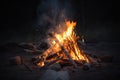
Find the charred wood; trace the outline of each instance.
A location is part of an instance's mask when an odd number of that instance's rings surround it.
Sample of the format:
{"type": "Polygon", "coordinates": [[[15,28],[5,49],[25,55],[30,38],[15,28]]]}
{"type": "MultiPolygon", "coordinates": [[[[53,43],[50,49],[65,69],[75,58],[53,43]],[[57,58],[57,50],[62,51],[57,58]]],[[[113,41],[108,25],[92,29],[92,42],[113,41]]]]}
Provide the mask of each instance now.
{"type": "Polygon", "coordinates": [[[46,64],[44,64],[46,65],[40,68],[46,68],[51,65],[57,62],[63,58],[57,58],[57,59],[46,64]]]}

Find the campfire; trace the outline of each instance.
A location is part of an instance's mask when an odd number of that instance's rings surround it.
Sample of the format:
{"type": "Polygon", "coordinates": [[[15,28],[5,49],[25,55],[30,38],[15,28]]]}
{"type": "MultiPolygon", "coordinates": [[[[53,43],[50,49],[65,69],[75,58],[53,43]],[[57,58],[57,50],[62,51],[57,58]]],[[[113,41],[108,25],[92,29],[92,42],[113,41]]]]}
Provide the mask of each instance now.
{"type": "Polygon", "coordinates": [[[51,34],[50,32],[47,40],[47,41],[50,46],[43,54],[39,56],[39,60],[37,61],[37,65],[40,65],[38,66],[43,67],[49,64],[50,65],[50,63],[61,63],[65,61],[69,61],[74,67],[77,67],[77,63],[89,63],[89,60],[86,54],[80,49],[78,45],[77,40],[81,38],[78,36],[76,36],[76,34],[74,30],[76,25],[76,22],[71,21],[67,21],[57,26],[57,28],[51,31],[51,34]],[[47,62],[48,64],[46,64],[47,62]]]}
{"type": "MultiPolygon", "coordinates": [[[[67,68],[67,66],[75,68],[81,68],[85,70],[89,70],[92,67],[98,67],[102,66],[101,62],[104,58],[103,59],[99,56],[93,54],[85,51],[85,45],[83,45],[84,41],[81,36],[77,36],[75,32],[76,22],[72,21],[66,21],[61,23],[54,28],[49,31],[48,32],[48,33],[45,40],[40,42],[41,43],[23,43],[19,44],[19,47],[23,48],[25,52],[32,53],[34,56],[31,57],[30,60],[31,63],[38,68],[43,69],[43,68],[48,69],[52,66],[55,66],[57,63],[61,69],[67,68]],[[37,53],[37,55],[35,54],[33,53],[37,53]],[[84,51],[83,49],[84,47],[84,51]]],[[[24,58],[23,58],[19,56],[15,57],[14,56],[11,60],[10,58],[10,62],[17,64],[21,64],[21,62],[23,63],[28,70],[32,71],[32,70],[25,62],[24,58]]]]}

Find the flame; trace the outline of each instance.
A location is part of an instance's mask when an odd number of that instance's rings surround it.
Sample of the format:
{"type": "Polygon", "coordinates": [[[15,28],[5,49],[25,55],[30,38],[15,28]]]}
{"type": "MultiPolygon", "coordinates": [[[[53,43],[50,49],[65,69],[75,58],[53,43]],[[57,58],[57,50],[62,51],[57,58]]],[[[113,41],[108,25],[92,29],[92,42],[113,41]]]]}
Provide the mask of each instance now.
{"type": "MultiPolygon", "coordinates": [[[[87,62],[89,62],[88,58],[87,57],[79,47],[77,43],[77,41],[78,35],[77,37],[74,31],[75,25],[76,27],[76,22],[71,21],[73,22],[67,21],[66,21],[64,26],[62,26],[63,28],[60,27],[60,25],[59,25],[60,29],[55,31],[61,31],[59,33],[55,32],[54,32],[53,36],[55,37],[52,37],[48,38],[48,40],[50,43],[50,48],[46,50],[44,54],[46,55],[44,56],[47,56],[54,53],[57,53],[62,50],[60,46],[63,46],[64,48],[70,55],[73,60],[83,60],[87,62]]],[[[58,55],[63,57],[64,59],[68,58],[64,55],[66,54],[58,54],[58,55]]],[[[65,52],[60,52],[63,53],[65,52]]]]}

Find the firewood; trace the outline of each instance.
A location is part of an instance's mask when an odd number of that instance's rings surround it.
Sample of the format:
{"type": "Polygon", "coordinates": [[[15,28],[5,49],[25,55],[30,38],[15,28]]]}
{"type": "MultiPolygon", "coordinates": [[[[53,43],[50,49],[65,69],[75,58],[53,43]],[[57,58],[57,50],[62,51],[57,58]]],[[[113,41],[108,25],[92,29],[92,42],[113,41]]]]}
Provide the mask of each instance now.
{"type": "MultiPolygon", "coordinates": [[[[67,59],[61,59],[59,62],[60,65],[64,67],[65,66],[72,66],[73,64],[67,59]]],[[[79,60],[81,61],[75,60],[73,61],[79,66],[81,66],[85,64],[86,63],[85,60],[79,60]]]]}
{"type": "Polygon", "coordinates": [[[59,58],[55,59],[57,60],[52,61],[41,68],[46,68],[51,65],[62,59],[61,57],[59,58]]]}
{"type": "MultiPolygon", "coordinates": [[[[75,57],[76,55],[79,60],[79,57],[76,53],[75,49],[74,48],[73,49],[74,45],[68,45],[72,48],[69,49],[72,49],[72,52],[73,50],[75,57]]],[[[70,44],[77,44],[72,42],[70,41],[69,41],[70,44]]]]}
{"type": "Polygon", "coordinates": [[[75,68],[77,68],[77,64],[73,61],[70,55],[66,49],[61,45],[57,39],[55,41],[58,43],[61,49],[68,58],[71,63],[72,63],[75,68]]]}
{"type": "Polygon", "coordinates": [[[77,65],[72,59],[68,52],[65,50],[63,46],[60,46],[63,51],[68,58],[70,62],[74,65],[75,68],[77,68],[77,65]]]}
{"type": "MultiPolygon", "coordinates": [[[[29,53],[42,53],[44,49],[41,49],[41,50],[37,49],[38,48],[38,46],[37,46],[31,43],[31,44],[28,44],[26,43],[26,44],[29,47],[25,48],[23,46],[25,52],[29,52],[29,53]],[[30,47],[29,46],[30,46],[30,47]]],[[[45,47],[45,45],[40,45],[39,47],[42,47],[43,48],[45,47]]],[[[44,44],[45,44],[45,43],[44,44]]],[[[46,43],[47,44],[47,43],[46,43]]],[[[45,49],[46,49],[46,48],[45,49]]]]}
{"type": "Polygon", "coordinates": [[[99,63],[96,61],[98,60],[88,55],[87,56],[88,58],[91,63],[95,64],[99,63]]]}
{"type": "Polygon", "coordinates": [[[50,37],[54,37],[55,38],[55,42],[58,43],[61,49],[68,58],[71,63],[72,63],[75,68],[77,68],[77,64],[73,61],[69,53],[68,52],[60,43],[53,35],[53,34],[50,33],[50,35],[49,33],[50,37]]]}
{"type": "Polygon", "coordinates": [[[93,60],[97,62],[97,63],[101,63],[102,62],[101,57],[94,54],[85,54],[89,57],[88,58],[90,57],[94,59],[91,60],[95,59],[93,60]]]}
{"type": "Polygon", "coordinates": [[[52,54],[46,57],[46,60],[49,60],[58,56],[56,53],[54,54],[52,54]]]}
{"type": "Polygon", "coordinates": [[[62,51],[61,50],[57,52],[47,56],[46,59],[47,60],[49,60],[58,56],[59,53],[60,55],[62,51]],[[57,53],[58,53],[58,54],[57,55],[57,53]]]}
{"type": "Polygon", "coordinates": [[[29,53],[33,53],[35,51],[28,49],[24,49],[24,51],[29,53]]]}
{"type": "Polygon", "coordinates": [[[78,66],[81,66],[85,64],[87,62],[84,60],[74,60],[78,66]]]}
{"type": "Polygon", "coordinates": [[[19,46],[20,47],[24,49],[33,49],[33,43],[20,43],[19,46]]]}
{"type": "Polygon", "coordinates": [[[42,56],[38,56],[34,58],[32,58],[33,64],[37,65],[38,63],[43,62],[44,62],[44,57],[42,56]]]}
{"type": "Polygon", "coordinates": [[[68,66],[72,66],[73,64],[68,60],[69,61],[64,62],[66,61],[64,61],[58,63],[62,66],[60,67],[68,66]]]}
{"type": "Polygon", "coordinates": [[[43,51],[42,50],[38,50],[34,48],[35,49],[29,50],[31,49],[24,49],[25,52],[32,53],[42,53],[43,51]]]}

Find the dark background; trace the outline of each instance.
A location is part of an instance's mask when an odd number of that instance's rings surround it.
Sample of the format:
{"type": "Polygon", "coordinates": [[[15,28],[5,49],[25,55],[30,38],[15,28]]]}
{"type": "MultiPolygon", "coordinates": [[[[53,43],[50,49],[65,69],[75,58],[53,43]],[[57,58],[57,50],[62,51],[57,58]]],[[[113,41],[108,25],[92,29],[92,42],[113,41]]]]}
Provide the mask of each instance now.
{"type": "MultiPolygon", "coordinates": [[[[70,4],[72,8],[66,8],[72,16],[71,15],[70,19],[76,21],[77,25],[75,29],[78,35],[84,35],[87,42],[94,42],[91,44],[92,43],[83,46],[83,51],[87,51],[84,53],[89,53],[94,56],[94,54],[103,57],[103,66],[98,67],[94,69],[90,68],[90,71],[82,71],[81,69],[76,72],[76,70],[74,71],[70,70],[72,69],[67,69],[71,71],[70,76],[71,80],[120,80],[119,78],[120,72],[120,53],[119,55],[120,47],[120,42],[119,44],[120,39],[119,37],[120,33],[119,29],[120,23],[119,2],[114,1],[110,0],[59,0],[59,1],[64,4],[60,6],[64,7],[63,5],[70,4]],[[104,62],[104,60],[108,60],[108,62],[104,62]],[[109,57],[105,57],[106,54],[109,57]]],[[[1,2],[1,7],[0,11],[1,15],[0,20],[1,18],[0,31],[0,71],[1,71],[0,75],[0,79],[7,80],[38,80],[38,79],[43,73],[41,69],[40,70],[40,71],[35,67],[31,64],[31,61],[29,62],[34,55],[36,56],[36,52],[35,54],[32,54],[24,51],[22,50],[27,48],[23,44],[23,48],[15,44],[9,44],[10,41],[11,42],[27,42],[40,41],[42,36],[46,37],[45,36],[46,31],[42,30],[47,30],[46,26],[38,26],[38,7],[44,11],[45,8],[44,8],[40,6],[42,1],[53,1],[53,3],[53,5],[55,0],[3,0],[5,1],[1,2]],[[10,58],[14,57],[15,56],[20,56],[29,64],[30,62],[30,67],[34,69],[35,68],[35,71],[31,72],[29,72],[25,66],[21,65],[15,66],[9,65],[10,58]],[[1,45],[5,43],[8,43],[7,45],[1,45]]],[[[28,46],[28,50],[32,48],[28,46]]],[[[47,2],[47,4],[52,3],[52,2],[47,2]]],[[[50,10],[48,5],[48,10],[50,10]]]]}
{"type": "MultiPolygon", "coordinates": [[[[93,41],[91,42],[98,41],[117,42],[119,42],[120,41],[119,36],[119,30],[120,22],[119,24],[120,19],[119,12],[119,8],[116,1],[115,3],[114,9],[113,6],[113,1],[111,0],[68,0],[69,3],[71,3],[71,6],[74,8],[70,11],[75,14],[72,16],[74,21],[77,21],[77,25],[76,29],[78,34],[80,35],[84,35],[86,40],[89,41],[93,41]]],[[[17,42],[34,41],[39,40],[38,38],[39,34],[42,34],[36,29],[37,19],[38,19],[37,12],[38,7],[41,2],[41,0],[4,0],[6,1],[2,2],[1,16],[1,20],[2,22],[0,26],[1,26],[0,33],[1,36],[0,43],[13,42],[17,42]]],[[[62,2],[66,1],[67,3],[67,0],[59,0],[62,2]]]]}

